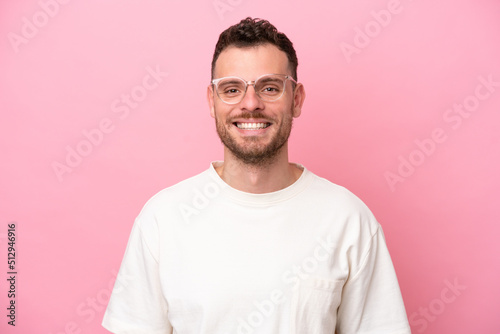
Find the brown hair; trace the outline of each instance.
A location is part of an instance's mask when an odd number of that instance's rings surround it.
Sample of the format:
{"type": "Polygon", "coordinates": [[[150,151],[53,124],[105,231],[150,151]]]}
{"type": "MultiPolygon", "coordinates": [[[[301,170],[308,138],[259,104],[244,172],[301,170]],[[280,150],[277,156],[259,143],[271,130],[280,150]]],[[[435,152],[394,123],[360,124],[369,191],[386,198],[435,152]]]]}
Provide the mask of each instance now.
{"type": "Polygon", "coordinates": [[[212,61],[211,70],[212,80],[214,75],[215,64],[221,52],[226,48],[230,46],[234,46],[240,48],[262,45],[268,43],[274,45],[280,50],[286,53],[293,78],[297,81],[297,72],[298,60],[292,43],[285,34],[278,31],[269,21],[256,18],[254,19],[249,17],[228,28],[220,34],[218,41],[216,45],[212,61]]]}

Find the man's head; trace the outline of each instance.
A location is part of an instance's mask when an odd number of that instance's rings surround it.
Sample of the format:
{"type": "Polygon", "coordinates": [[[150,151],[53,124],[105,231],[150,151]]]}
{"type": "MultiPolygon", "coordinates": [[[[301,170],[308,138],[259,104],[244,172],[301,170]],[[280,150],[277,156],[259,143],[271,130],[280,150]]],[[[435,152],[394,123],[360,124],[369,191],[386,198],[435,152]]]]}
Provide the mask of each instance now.
{"type": "Polygon", "coordinates": [[[305,94],[303,86],[295,81],[297,60],[292,44],[284,34],[278,32],[269,22],[248,18],[222,32],[216,47],[212,65],[212,84],[208,86],[207,94],[211,115],[216,121],[217,132],[225,148],[225,159],[234,158],[248,165],[261,166],[269,165],[279,157],[288,159],[287,143],[294,117],[299,117],[305,94]],[[281,82],[278,78],[284,78],[281,82]]]}
{"type": "Polygon", "coordinates": [[[249,17],[242,20],[237,24],[230,27],[221,33],[217,42],[212,61],[211,71],[212,79],[214,79],[216,63],[219,57],[220,53],[230,46],[234,46],[239,48],[243,48],[267,44],[271,44],[275,46],[286,54],[289,62],[289,69],[293,78],[297,81],[297,71],[298,61],[295,50],[292,43],[285,34],[279,32],[268,20],[253,19],[249,17]]]}

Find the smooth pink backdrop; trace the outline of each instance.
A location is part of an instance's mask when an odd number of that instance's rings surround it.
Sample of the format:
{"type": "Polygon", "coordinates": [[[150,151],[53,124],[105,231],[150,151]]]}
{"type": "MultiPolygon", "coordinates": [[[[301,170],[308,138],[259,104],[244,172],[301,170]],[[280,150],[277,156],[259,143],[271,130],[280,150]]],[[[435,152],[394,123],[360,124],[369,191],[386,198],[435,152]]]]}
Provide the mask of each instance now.
{"type": "Polygon", "coordinates": [[[308,92],[301,118],[296,119],[290,143],[291,160],[305,165],[310,170],[351,190],[367,203],[382,224],[394,262],[413,332],[430,334],[459,333],[499,334],[500,330],[500,285],[498,204],[500,192],[499,164],[500,80],[500,4],[497,0],[455,1],[406,0],[346,1],[284,1],[212,0],[195,2],[169,1],[25,1],[0,1],[0,148],[1,152],[0,187],[0,333],[107,333],[100,325],[111,287],[122,258],[133,221],[147,199],[160,190],[206,169],[212,160],[222,159],[222,150],[205,99],[213,50],[220,32],[246,16],[267,18],[293,40],[299,59],[299,78],[308,92]],[[7,223],[17,221],[17,327],[7,326],[7,223]],[[80,150],[84,157],[66,162],[69,150],[80,150]],[[137,103],[121,101],[123,94],[134,94],[137,103]],[[156,81],[147,75],[153,71],[161,72],[156,81]],[[93,134],[93,145],[86,138],[84,132],[93,134]],[[456,112],[462,103],[471,110],[456,112]]]}

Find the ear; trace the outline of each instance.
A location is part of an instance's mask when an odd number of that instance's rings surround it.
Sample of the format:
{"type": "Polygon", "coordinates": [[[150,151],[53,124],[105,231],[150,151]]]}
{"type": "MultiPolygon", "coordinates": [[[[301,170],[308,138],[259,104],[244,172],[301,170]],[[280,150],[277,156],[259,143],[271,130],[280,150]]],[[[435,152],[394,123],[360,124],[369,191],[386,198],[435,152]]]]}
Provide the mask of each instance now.
{"type": "Polygon", "coordinates": [[[295,88],[294,92],[293,103],[293,117],[296,118],[300,116],[302,107],[303,104],[306,96],[305,90],[303,84],[299,83],[298,83],[295,88]]]}
{"type": "Polygon", "coordinates": [[[210,113],[211,117],[215,118],[215,111],[214,102],[215,104],[214,97],[213,86],[211,83],[207,88],[207,99],[208,105],[210,109],[210,113]]]}

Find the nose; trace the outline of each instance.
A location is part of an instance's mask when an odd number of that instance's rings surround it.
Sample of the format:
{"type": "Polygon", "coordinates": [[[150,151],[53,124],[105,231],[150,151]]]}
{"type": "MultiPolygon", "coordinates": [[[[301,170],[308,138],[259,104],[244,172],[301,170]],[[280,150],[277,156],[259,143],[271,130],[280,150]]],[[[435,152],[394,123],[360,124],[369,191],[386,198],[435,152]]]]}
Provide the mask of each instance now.
{"type": "Polygon", "coordinates": [[[258,96],[253,85],[249,85],[247,88],[246,94],[240,103],[240,108],[243,109],[250,111],[259,110],[264,108],[264,104],[263,102],[258,96]]]}

